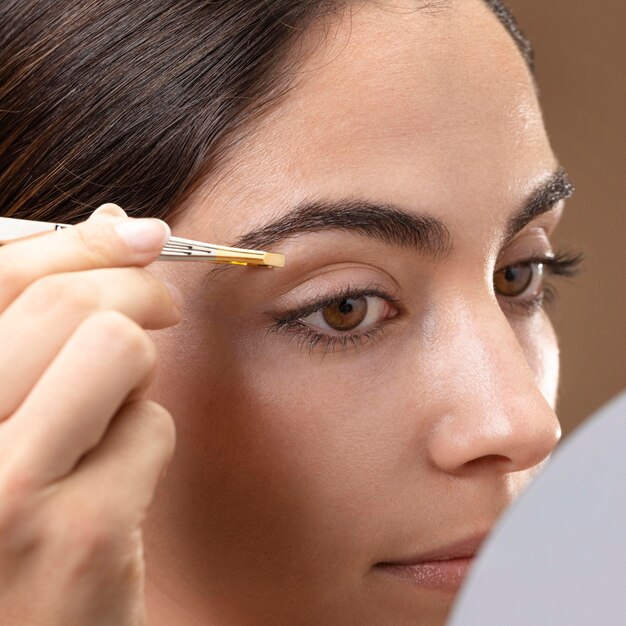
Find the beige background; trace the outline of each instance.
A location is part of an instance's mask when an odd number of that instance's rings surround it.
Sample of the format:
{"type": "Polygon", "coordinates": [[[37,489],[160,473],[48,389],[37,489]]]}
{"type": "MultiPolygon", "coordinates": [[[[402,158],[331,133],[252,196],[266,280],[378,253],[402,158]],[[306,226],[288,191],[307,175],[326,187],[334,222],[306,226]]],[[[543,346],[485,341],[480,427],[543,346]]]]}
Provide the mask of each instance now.
{"type": "Polygon", "coordinates": [[[555,243],[584,248],[587,253],[586,270],[569,285],[566,278],[558,284],[559,298],[553,316],[561,344],[562,364],[561,388],[558,409],[565,436],[595,409],[626,387],[626,216],[623,199],[626,195],[624,117],[626,113],[626,82],[625,78],[626,40],[625,34],[626,0],[507,0],[509,5],[535,49],[540,96],[553,148],[577,188],[575,196],[568,201],[563,220],[555,236],[555,243]]]}

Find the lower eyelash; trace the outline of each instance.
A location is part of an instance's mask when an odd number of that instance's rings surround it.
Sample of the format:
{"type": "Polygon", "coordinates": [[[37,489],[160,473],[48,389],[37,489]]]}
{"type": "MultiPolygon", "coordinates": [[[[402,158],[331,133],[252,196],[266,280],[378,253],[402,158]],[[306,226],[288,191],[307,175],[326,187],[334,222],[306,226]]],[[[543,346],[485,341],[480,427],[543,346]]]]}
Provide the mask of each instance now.
{"type": "Polygon", "coordinates": [[[289,332],[293,338],[297,340],[300,348],[308,348],[309,355],[320,343],[323,347],[323,353],[324,355],[330,352],[335,353],[335,347],[339,345],[344,354],[349,348],[354,348],[356,353],[367,342],[375,340],[385,333],[388,325],[392,320],[385,321],[383,326],[375,326],[361,333],[341,335],[328,335],[323,333],[319,333],[311,329],[304,324],[300,323],[296,323],[273,328],[277,332],[289,332]]]}

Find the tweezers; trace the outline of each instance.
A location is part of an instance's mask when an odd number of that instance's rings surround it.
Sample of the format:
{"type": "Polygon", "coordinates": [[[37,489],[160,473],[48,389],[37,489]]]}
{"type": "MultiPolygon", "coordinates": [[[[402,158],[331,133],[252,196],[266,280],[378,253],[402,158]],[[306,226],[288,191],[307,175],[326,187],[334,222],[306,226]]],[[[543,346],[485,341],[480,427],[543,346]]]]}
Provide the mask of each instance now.
{"type": "MultiPolygon", "coordinates": [[[[248,249],[229,247],[173,236],[171,236],[164,246],[160,255],[156,260],[167,261],[202,261],[240,265],[249,265],[265,267],[284,267],[285,263],[283,254],[248,249]]],[[[12,218],[6,218],[0,217],[0,246],[11,241],[50,231],[54,231],[72,227],[72,225],[12,218]]]]}

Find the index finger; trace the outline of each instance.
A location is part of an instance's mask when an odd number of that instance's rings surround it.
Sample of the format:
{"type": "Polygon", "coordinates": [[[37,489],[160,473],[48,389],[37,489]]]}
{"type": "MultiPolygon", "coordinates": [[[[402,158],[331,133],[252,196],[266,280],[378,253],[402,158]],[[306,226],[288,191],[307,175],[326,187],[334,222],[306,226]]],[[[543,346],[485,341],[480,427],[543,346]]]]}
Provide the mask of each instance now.
{"type": "Polygon", "coordinates": [[[171,234],[168,224],[156,218],[129,218],[117,205],[104,205],[96,210],[89,219],[71,228],[66,228],[0,246],[0,313],[27,287],[42,276],[56,273],[110,267],[145,266],[157,258],[171,234]]]}

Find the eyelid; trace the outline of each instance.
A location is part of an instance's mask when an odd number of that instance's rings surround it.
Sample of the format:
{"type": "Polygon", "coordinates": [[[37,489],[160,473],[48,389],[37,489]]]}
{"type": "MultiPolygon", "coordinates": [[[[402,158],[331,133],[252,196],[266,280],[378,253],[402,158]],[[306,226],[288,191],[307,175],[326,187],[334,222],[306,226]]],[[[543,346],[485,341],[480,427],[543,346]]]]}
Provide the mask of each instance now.
{"type": "Polygon", "coordinates": [[[501,242],[500,246],[502,250],[514,245],[518,240],[527,238],[529,234],[535,231],[540,231],[547,238],[551,236],[558,226],[562,217],[565,206],[566,199],[562,198],[556,202],[546,211],[539,214],[534,217],[520,230],[511,238],[506,238],[501,242]]]}
{"type": "Polygon", "coordinates": [[[287,310],[271,314],[273,319],[285,323],[291,322],[315,312],[324,307],[335,303],[339,300],[346,298],[355,297],[374,296],[379,297],[387,301],[397,308],[401,310],[401,304],[396,291],[385,288],[375,281],[371,281],[363,285],[351,282],[336,290],[324,296],[320,296],[313,298],[302,304],[292,307],[287,310]]]}
{"type": "Polygon", "coordinates": [[[546,265],[555,260],[556,258],[556,253],[551,250],[549,252],[532,254],[520,255],[519,258],[513,257],[517,260],[507,261],[497,266],[494,270],[494,275],[499,272],[508,267],[524,264],[539,263],[546,265]]]}
{"type": "Polygon", "coordinates": [[[550,238],[552,233],[556,227],[556,223],[544,223],[549,214],[543,214],[534,219],[537,221],[532,222],[513,239],[505,244],[498,253],[497,258],[497,263],[498,269],[526,260],[531,257],[537,257],[553,254],[553,247],[550,238]],[[501,262],[502,258],[506,262],[501,262]]]}

